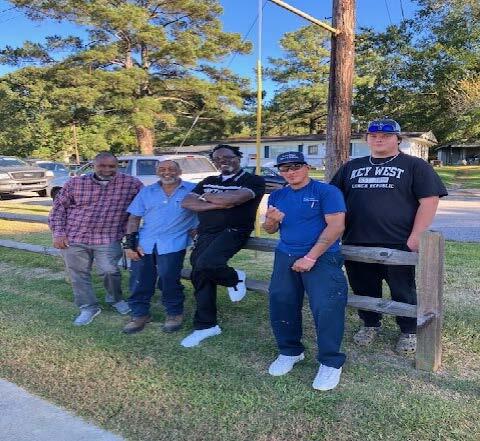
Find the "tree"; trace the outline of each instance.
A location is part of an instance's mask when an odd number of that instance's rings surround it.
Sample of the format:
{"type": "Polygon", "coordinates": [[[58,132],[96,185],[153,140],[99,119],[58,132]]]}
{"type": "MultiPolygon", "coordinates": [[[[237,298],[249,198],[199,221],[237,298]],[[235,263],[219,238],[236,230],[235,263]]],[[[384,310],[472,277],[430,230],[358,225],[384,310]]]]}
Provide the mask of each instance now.
{"type": "MultiPolygon", "coordinates": [[[[12,4],[25,11],[30,18],[37,20],[48,18],[71,21],[86,28],[88,35],[87,42],[75,36],[64,38],[56,36],[49,37],[44,44],[27,42],[20,48],[6,47],[0,54],[0,62],[18,65],[24,61],[49,66],[58,86],[58,95],[66,103],[79,99],[88,114],[99,110],[126,118],[134,128],[139,148],[144,153],[152,153],[155,140],[155,127],[162,129],[173,127],[179,119],[192,119],[199,115],[204,121],[242,104],[242,95],[246,93],[247,83],[226,70],[213,67],[212,63],[233,52],[248,52],[250,44],[242,42],[238,34],[223,32],[218,17],[222,10],[217,0],[171,0],[167,2],[155,0],[96,0],[88,1],[66,0],[11,0],[12,4]],[[57,62],[58,50],[69,51],[68,56],[57,62]]],[[[70,108],[71,113],[79,110],[70,108]]]]}
{"type": "Polygon", "coordinates": [[[266,106],[265,119],[266,123],[265,132],[271,134],[295,134],[307,133],[311,134],[324,132],[326,123],[329,67],[329,48],[330,36],[316,25],[310,25],[293,32],[286,33],[279,43],[285,52],[285,56],[281,58],[270,58],[269,63],[273,66],[265,70],[266,74],[275,82],[280,85],[280,89],[275,94],[270,103],[266,106]]]}
{"type": "Polygon", "coordinates": [[[362,86],[356,88],[354,104],[354,117],[363,126],[368,119],[386,115],[398,118],[405,130],[432,129],[441,143],[452,140],[463,141],[475,139],[479,134],[478,113],[459,104],[461,100],[471,104],[476,98],[473,92],[478,83],[475,79],[480,71],[480,4],[475,0],[418,0],[419,9],[414,19],[403,22],[400,26],[389,27],[385,32],[377,33],[366,29],[358,36],[357,54],[359,61],[356,68],[371,78],[362,86]]]}

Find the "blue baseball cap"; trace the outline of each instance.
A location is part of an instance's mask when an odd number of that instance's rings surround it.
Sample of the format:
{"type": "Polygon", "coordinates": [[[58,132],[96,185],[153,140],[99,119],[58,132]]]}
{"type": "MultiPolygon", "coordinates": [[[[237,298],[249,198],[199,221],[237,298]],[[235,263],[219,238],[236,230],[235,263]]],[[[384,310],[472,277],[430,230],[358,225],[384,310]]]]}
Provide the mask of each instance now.
{"type": "Polygon", "coordinates": [[[391,119],[377,119],[379,120],[374,120],[369,123],[367,131],[369,133],[375,133],[380,132],[384,133],[401,134],[401,128],[399,124],[395,120],[391,119]]]}
{"type": "Polygon", "coordinates": [[[278,167],[280,165],[288,163],[301,163],[306,164],[306,162],[304,156],[302,152],[294,151],[289,151],[291,152],[286,152],[282,153],[277,156],[277,162],[274,167],[278,167]]]}

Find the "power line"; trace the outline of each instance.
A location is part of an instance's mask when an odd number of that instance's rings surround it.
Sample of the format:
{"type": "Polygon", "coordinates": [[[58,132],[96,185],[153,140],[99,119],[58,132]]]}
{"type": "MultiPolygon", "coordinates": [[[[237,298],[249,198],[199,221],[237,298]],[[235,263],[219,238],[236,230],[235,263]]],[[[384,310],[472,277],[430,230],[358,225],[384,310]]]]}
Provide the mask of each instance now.
{"type": "Polygon", "coordinates": [[[383,0],[385,1],[385,4],[388,16],[390,23],[390,25],[393,25],[392,19],[390,14],[389,5],[388,7],[388,2],[387,0],[383,0]]]}
{"type": "Polygon", "coordinates": [[[402,18],[402,20],[405,20],[404,10],[403,6],[403,2],[404,1],[400,0],[400,6],[402,18]]]}
{"type": "MultiPolygon", "coordinates": [[[[244,43],[257,22],[259,17],[259,13],[257,13],[255,18],[243,38],[241,42],[244,43]]],[[[228,69],[235,59],[238,54],[239,53],[234,53],[231,58],[226,67],[228,69]]],[[[262,11],[263,11],[268,1],[269,0],[265,0],[262,7],[262,11]]]]}

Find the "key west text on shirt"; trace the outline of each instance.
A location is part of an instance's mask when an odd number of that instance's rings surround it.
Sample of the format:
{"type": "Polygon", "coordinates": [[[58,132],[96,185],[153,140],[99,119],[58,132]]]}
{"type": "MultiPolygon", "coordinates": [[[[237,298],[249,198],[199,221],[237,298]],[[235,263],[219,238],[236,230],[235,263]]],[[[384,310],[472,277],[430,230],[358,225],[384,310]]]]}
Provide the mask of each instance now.
{"type": "Polygon", "coordinates": [[[401,168],[392,166],[367,166],[351,170],[350,180],[359,178],[356,184],[352,184],[352,188],[364,188],[368,189],[377,188],[381,188],[394,189],[396,180],[400,180],[405,170],[401,168]]]}

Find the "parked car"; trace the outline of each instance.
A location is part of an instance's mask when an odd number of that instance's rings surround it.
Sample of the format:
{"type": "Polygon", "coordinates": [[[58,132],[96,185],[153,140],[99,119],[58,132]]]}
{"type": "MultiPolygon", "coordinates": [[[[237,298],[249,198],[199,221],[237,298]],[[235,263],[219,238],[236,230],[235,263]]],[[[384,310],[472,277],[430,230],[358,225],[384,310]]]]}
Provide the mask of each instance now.
{"type": "MultiPolygon", "coordinates": [[[[119,171],[136,177],[140,179],[144,185],[148,185],[157,182],[156,167],[159,161],[168,160],[175,160],[180,166],[182,170],[182,179],[192,182],[198,182],[208,176],[218,174],[217,169],[207,157],[199,155],[169,155],[153,156],[134,155],[130,156],[122,156],[118,157],[119,163],[119,171]]],[[[57,196],[64,184],[69,180],[71,176],[78,176],[93,172],[93,162],[89,162],[74,172],[71,172],[69,176],[65,176],[53,179],[49,184],[47,192],[53,199],[57,196]]]]}
{"type": "MultiPolygon", "coordinates": [[[[69,170],[63,163],[52,161],[34,159],[30,159],[26,161],[32,165],[40,167],[51,172],[51,177],[68,176],[69,174],[69,170]]],[[[47,175],[48,177],[48,172],[47,175]]]]}
{"type": "MultiPolygon", "coordinates": [[[[270,167],[262,166],[260,170],[262,176],[264,177],[266,185],[266,194],[270,193],[275,190],[280,189],[287,185],[286,179],[279,174],[275,168],[270,167]]],[[[246,166],[242,168],[249,173],[255,174],[256,166],[246,166]]]]}
{"type": "Polygon", "coordinates": [[[46,196],[47,181],[46,170],[39,167],[30,165],[26,162],[18,158],[11,156],[0,156],[0,196],[3,194],[10,194],[22,191],[32,191],[36,192],[41,196],[46,196]]]}

